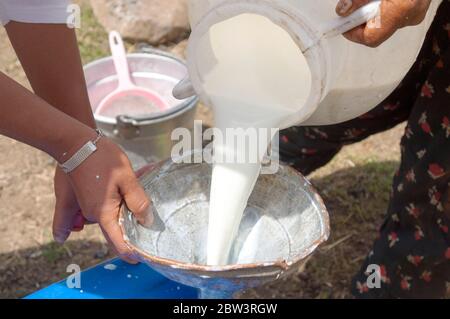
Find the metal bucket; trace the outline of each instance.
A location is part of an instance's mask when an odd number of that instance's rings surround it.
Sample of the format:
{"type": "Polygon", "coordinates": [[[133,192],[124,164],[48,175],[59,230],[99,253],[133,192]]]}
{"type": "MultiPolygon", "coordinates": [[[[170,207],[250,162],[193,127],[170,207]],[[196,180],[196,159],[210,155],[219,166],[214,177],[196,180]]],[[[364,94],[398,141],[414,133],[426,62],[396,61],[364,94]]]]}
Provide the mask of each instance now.
{"type": "Polygon", "coordinates": [[[249,200],[232,251],[230,260],[232,264],[225,266],[206,266],[206,247],[208,222],[209,197],[212,168],[209,164],[176,164],[169,160],[141,177],[141,183],[152,199],[155,222],[150,228],[145,228],[138,224],[130,211],[123,205],[119,220],[125,240],[139,259],[171,280],[200,289],[200,296],[204,298],[228,298],[233,296],[235,292],[252,288],[277,279],[296,270],[303,265],[319,245],[328,239],[330,231],[328,214],[322,199],[307,180],[292,168],[282,165],[276,174],[260,176],[249,200]]]}
{"type": "MultiPolygon", "coordinates": [[[[95,115],[95,119],[99,128],[110,138],[123,148],[131,160],[134,169],[138,169],[151,162],[156,162],[169,158],[174,143],[171,139],[171,132],[177,128],[186,128],[192,131],[194,124],[194,118],[198,101],[197,97],[192,97],[182,101],[175,99],[172,95],[172,91],[175,85],[187,75],[187,69],[183,61],[162,51],[152,50],[152,53],[135,53],[127,55],[129,65],[133,80],[139,86],[151,89],[159,93],[166,101],[170,107],[167,111],[153,114],[147,117],[130,117],[125,114],[114,118],[95,115]]],[[[116,89],[118,82],[115,68],[111,56],[87,64],[84,68],[89,96],[92,108],[94,112],[103,98],[116,89]]]]}

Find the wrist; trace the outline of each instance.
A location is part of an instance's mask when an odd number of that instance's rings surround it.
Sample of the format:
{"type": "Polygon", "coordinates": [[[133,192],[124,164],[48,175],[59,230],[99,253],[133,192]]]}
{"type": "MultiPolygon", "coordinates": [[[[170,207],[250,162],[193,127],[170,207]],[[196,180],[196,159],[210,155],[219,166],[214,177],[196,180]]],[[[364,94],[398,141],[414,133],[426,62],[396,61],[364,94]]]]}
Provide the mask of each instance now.
{"type": "Polygon", "coordinates": [[[85,161],[92,155],[97,151],[97,144],[103,136],[102,132],[100,130],[96,130],[97,135],[95,140],[90,140],[87,142],[80,148],[75,152],[75,154],[63,163],[59,163],[59,167],[67,174],[71,173],[81,165],[85,161]]]}
{"type": "Polygon", "coordinates": [[[94,129],[83,124],[80,124],[78,127],[72,130],[68,129],[56,138],[58,141],[54,144],[57,145],[53,154],[51,154],[54,159],[60,164],[65,162],[71,158],[79,150],[88,142],[96,139],[98,134],[94,129]]]}

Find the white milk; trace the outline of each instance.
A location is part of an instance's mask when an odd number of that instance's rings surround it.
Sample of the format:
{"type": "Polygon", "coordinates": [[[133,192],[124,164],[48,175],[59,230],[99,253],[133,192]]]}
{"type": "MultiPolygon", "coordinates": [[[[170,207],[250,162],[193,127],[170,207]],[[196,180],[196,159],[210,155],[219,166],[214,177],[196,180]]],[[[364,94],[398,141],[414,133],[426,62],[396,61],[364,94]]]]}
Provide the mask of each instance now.
{"type": "MultiPolygon", "coordinates": [[[[228,256],[249,198],[260,173],[263,156],[272,138],[270,130],[265,133],[258,131],[257,148],[248,150],[248,143],[239,146],[228,144],[226,140],[214,142],[214,151],[217,156],[223,156],[222,160],[226,160],[226,155],[232,155],[237,160],[238,155],[244,153],[247,162],[221,162],[215,163],[213,169],[210,199],[209,223],[207,249],[207,262],[211,265],[225,265],[228,261],[228,256]]],[[[224,132],[228,128],[275,128],[277,123],[277,116],[273,116],[274,110],[269,108],[253,107],[215,97],[214,102],[216,109],[216,127],[224,132]],[[237,107],[229,108],[233,105],[237,107]]],[[[277,109],[277,115],[284,113],[277,109]]]]}
{"type": "MultiPolygon", "coordinates": [[[[310,73],[305,60],[299,49],[285,31],[265,18],[255,15],[245,14],[213,26],[209,33],[208,49],[217,61],[204,77],[205,88],[215,112],[216,126],[225,135],[226,128],[276,128],[301,105],[306,102],[310,89],[310,73]],[[303,88],[299,88],[298,79],[306,79],[303,88]]],[[[260,148],[255,150],[257,161],[252,163],[215,163],[213,169],[210,199],[209,226],[207,248],[207,264],[212,265],[224,265],[228,263],[228,257],[248,200],[260,173],[262,158],[273,136],[260,141],[260,148]]],[[[214,152],[220,154],[248,152],[248,150],[232,148],[226,142],[215,141],[214,152]]]]}

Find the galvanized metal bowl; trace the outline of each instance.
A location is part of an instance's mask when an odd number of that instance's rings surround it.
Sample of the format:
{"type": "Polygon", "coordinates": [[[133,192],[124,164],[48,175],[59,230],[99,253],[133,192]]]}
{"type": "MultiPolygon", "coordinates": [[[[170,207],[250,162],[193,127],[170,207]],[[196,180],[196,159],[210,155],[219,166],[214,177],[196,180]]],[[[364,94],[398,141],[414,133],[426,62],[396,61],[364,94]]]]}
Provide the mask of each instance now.
{"type": "Polygon", "coordinates": [[[140,260],[170,279],[183,284],[201,289],[203,297],[230,297],[237,291],[261,285],[297,269],[320,244],[329,238],[329,217],[322,200],[307,180],[292,168],[282,165],[276,175],[261,175],[250,198],[236,239],[232,249],[231,265],[216,267],[206,265],[206,251],[209,199],[212,167],[206,163],[198,164],[175,164],[171,160],[159,165],[154,171],[140,177],[146,192],[152,197],[155,222],[151,228],[147,229],[139,225],[125,205],[121,212],[120,222],[126,241],[140,260]]]}
{"type": "MultiPolygon", "coordinates": [[[[157,162],[169,158],[174,143],[171,139],[171,133],[176,128],[184,128],[193,129],[195,112],[198,101],[196,96],[180,101],[172,97],[172,91],[175,85],[187,75],[187,68],[183,61],[165,52],[157,50],[147,50],[147,53],[135,53],[127,55],[131,76],[136,85],[156,92],[170,105],[167,111],[151,114],[145,117],[131,117],[124,114],[116,118],[94,115],[98,126],[106,135],[120,145],[126,152],[136,170],[150,162],[157,162]]],[[[102,100],[117,88],[118,80],[112,57],[107,57],[94,61],[84,67],[85,75],[90,101],[94,113],[102,100]]]]}

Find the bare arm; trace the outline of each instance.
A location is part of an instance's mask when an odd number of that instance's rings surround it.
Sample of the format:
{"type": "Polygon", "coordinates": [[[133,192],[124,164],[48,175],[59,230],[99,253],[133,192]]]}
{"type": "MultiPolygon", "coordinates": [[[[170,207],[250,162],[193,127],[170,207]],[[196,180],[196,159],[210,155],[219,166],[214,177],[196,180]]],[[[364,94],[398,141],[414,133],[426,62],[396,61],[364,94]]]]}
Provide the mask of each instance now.
{"type": "Polygon", "coordinates": [[[11,42],[23,67],[35,93],[50,104],[65,113],[91,127],[95,127],[95,123],[90,106],[87,90],[76,38],[75,31],[62,24],[33,24],[12,22],[7,24],[6,29],[11,42]]]}
{"type": "MultiPolygon", "coordinates": [[[[69,28],[63,24],[39,24],[23,23],[11,21],[6,26],[7,33],[35,93],[54,107],[94,129],[96,125],[92,113],[87,92],[82,65],[74,29],[69,28]]],[[[70,183],[69,177],[56,167],[54,179],[54,185],[56,201],[53,223],[53,233],[56,240],[61,243],[65,241],[72,231],[81,231],[84,227],[86,221],[82,214],[80,205],[70,183]]]]}
{"type": "Polygon", "coordinates": [[[35,147],[47,153],[58,161],[63,161],[71,151],[82,146],[88,140],[95,136],[95,132],[90,128],[67,115],[57,110],[2,73],[0,73],[0,133],[7,136],[35,147]]]}

